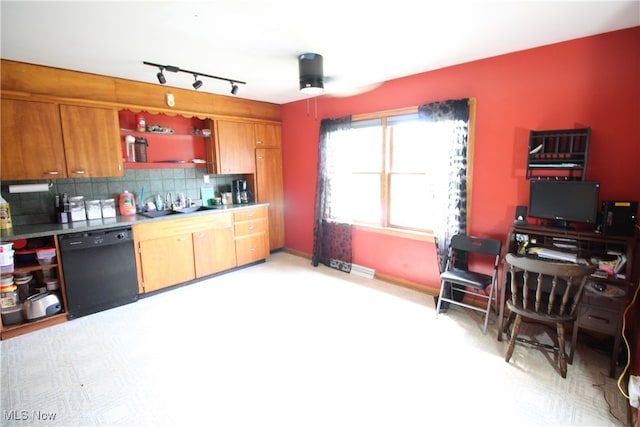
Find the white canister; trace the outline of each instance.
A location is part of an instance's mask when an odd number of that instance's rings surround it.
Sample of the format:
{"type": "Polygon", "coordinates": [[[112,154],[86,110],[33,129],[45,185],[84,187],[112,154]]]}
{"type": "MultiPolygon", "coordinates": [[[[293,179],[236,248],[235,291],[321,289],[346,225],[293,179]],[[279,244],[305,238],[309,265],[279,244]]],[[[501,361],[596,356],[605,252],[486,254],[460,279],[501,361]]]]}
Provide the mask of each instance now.
{"type": "Polygon", "coordinates": [[[102,217],[101,207],[100,200],[87,200],[85,204],[86,214],[87,219],[91,220],[92,219],[101,219],[102,217]]]}

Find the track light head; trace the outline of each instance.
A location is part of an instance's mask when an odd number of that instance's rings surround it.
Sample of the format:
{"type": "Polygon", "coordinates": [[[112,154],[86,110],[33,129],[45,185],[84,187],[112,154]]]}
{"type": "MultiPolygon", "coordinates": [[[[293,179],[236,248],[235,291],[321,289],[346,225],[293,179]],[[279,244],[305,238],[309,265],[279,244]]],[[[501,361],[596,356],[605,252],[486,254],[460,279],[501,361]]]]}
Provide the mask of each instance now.
{"type": "Polygon", "coordinates": [[[232,87],[231,89],[231,93],[232,95],[236,95],[237,94],[239,89],[238,85],[234,82],[230,82],[232,87]]]}
{"type": "Polygon", "coordinates": [[[166,83],[166,79],[163,73],[163,69],[164,68],[160,67],[160,71],[157,74],[157,78],[160,84],[164,84],[166,83]]]}
{"type": "Polygon", "coordinates": [[[200,88],[203,84],[201,80],[198,80],[198,76],[194,74],[194,78],[195,80],[193,84],[192,85],[196,90],[200,88]]]}

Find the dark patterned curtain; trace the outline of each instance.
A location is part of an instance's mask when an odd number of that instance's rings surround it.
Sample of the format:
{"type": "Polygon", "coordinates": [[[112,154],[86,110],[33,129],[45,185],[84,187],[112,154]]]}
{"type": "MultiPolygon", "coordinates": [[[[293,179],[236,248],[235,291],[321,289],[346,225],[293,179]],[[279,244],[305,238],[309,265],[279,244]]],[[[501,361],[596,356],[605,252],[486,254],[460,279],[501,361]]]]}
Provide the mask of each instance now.
{"type": "Polygon", "coordinates": [[[321,121],[319,144],[318,167],[314,223],[314,242],[312,264],[317,267],[321,263],[333,268],[346,272],[350,272],[352,259],[351,232],[352,227],[350,223],[342,221],[333,214],[332,199],[333,190],[335,182],[334,177],[335,170],[333,168],[338,162],[333,161],[337,153],[335,146],[337,138],[335,137],[338,132],[349,130],[351,126],[351,116],[338,119],[325,119],[321,121]]]}
{"type": "MultiPolygon", "coordinates": [[[[422,119],[435,125],[439,126],[448,139],[437,142],[449,145],[449,161],[434,192],[433,203],[436,215],[436,220],[434,224],[434,231],[438,265],[441,273],[446,266],[448,250],[452,236],[459,233],[466,234],[467,226],[467,152],[469,133],[469,99],[461,99],[430,103],[419,107],[419,114],[422,119]]],[[[466,259],[457,255],[455,259],[458,267],[465,267],[466,259]]],[[[449,296],[461,301],[463,294],[454,290],[448,290],[454,294],[449,296]]],[[[444,304],[443,310],[447,308],[448,304],[444,304]]]]}

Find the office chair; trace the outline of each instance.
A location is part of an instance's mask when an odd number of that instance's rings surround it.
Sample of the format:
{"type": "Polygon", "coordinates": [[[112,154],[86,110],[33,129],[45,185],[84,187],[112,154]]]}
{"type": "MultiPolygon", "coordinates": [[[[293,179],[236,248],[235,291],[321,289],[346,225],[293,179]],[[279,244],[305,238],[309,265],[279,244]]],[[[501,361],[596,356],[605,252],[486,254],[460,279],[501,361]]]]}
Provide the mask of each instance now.
{"type": "Polygon", "coordinates": [[[558,351],[561,377],[566,378],[567,370],[567,356],[565,346],[565,324],[573,325],[576,319],[578,305],[582,296],[587,279],[596,270],[596,266],[584,266],[572,263],[555,262],[518,256],[510,253],[505,256],[510,273],[510,296],[507,300],[506,304],[510,312],[509,318],[504,328],[508,335],[510,326],[515,317],[504,361],[509,362],[515,347],[516,340],[558,351]],[[524,318],[539,322],[555,324],[557,336],[557,345],[552,346],[538,343],[517,337],[524,318]]]}
{"type": "Polygon", "coordinates": [[[460,306],[484,313],[484,319],[483,334],[486,334],[492,302],[494,303],[494,308],[497,313],[497,277],[501,248],[501,241],[492,239],[475,237],[458,234],[452,237],[445,269],[440,275],[441,286],[436,309],[436,319],[440,311],[443,302],[460,306]],[[491,274],[477,271],[472,271],[467,268],[462,268],[455,258],[463,256],[468,258],[473,254],[477,254],[485,258],[493,258],[493,269],[491,274]],[[466,303],[452,295],[457,292],[461,293],[463,298],[465,294],[473,295],[487,301],[486,307],[480,307],[466,303]],[[489,295],[485,294],[488,287],[490,287],[489,295]]]}

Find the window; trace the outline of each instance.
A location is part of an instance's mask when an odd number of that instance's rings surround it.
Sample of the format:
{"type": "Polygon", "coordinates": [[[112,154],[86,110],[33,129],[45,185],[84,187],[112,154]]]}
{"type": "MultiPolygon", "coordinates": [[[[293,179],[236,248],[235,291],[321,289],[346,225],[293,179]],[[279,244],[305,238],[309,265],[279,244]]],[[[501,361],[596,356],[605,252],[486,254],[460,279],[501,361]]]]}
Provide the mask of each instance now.
{"type": "Polygon", "coordinates": [[[335,151],[330,163],[333,170],[333,214],[337,218],[357,224],[401,230],[429,232],[433,229],[434,214],[433,193],[446,177],[441,168],[448,163],[449,148],[441,134],[446,131],[446,122],[428,122],[419,119],[417,113],[402,114],[389,114],[374,118],[370,116],[360,119],[354,117],[350,129],[333,133],[335,151]]]}

